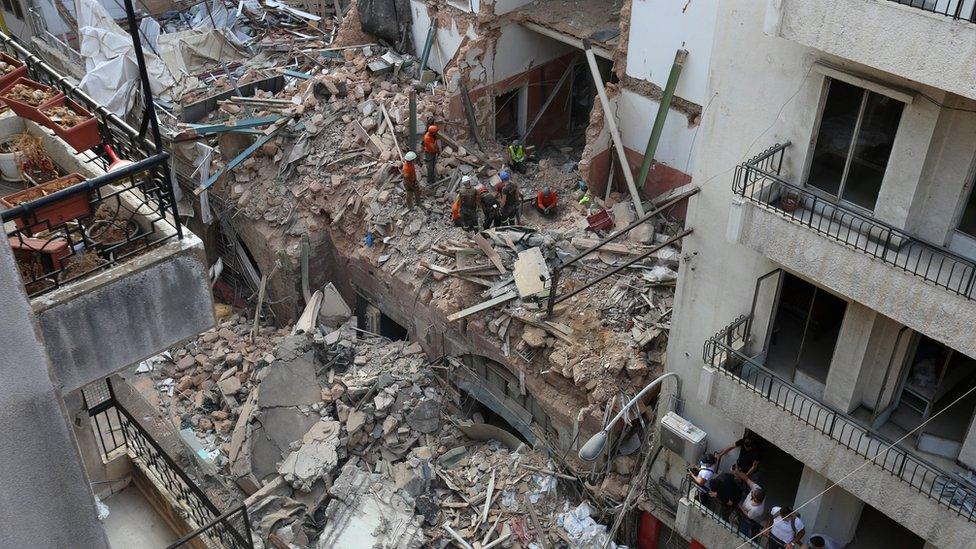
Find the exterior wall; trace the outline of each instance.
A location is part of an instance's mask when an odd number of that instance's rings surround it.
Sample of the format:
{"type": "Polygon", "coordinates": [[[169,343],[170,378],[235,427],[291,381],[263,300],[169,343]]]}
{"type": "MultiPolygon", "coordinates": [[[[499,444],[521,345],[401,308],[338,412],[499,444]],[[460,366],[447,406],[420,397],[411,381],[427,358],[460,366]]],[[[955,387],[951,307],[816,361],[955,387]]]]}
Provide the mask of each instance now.
{"type": "Polygon", "coordinates": [[[0,547],[75,547],[108,548],[107,539],[97,519],[93,497],[76,444],[68,427],[68,418],[37,328],[8,243],[1,243],[0,248],[0,321],[3,344],[0,348],[0,420],[4,426],[0,443],[0,483],[3,493],[0,503],[0,547]]]}
{"type": "Polygon", "coordinates": [[[892,477],[890,473],[785,412],[777,405],[756,394],[753,390],[710,368],[702,367],[710,382],[710,388],[699,393],[714,411],[741,423],[788,453],[859,499],[896,520],[905,527],[939,547],[971,547],[973,524],[902,481],[892,477]]]}
{"type": "MultiPolygon", "coordinates": [[[[721,525],[711,517],[704,514],[701,508],[686,497],[682,497],[679,501],[676,516],[674,520],[674,530],[686,539],[698,540],[699,544],[707,548],[738,548],[743,545],[745,540],[721,525]]],[[[755,545],[746,545],[746,547],[758,547],[755,545]]]]}
{"type": "Polygon", "coordinates": [[[60,390],[67,393],[174,345],[213,326],[215,317],[201,242],[190,233],[181,241],[174,241],[153,249],[116,267],[38,297],[32,304],[46,342],[60,390]]]}
{"type": "Polygon", "coordinates": [[[626,75],[651,82],[663,89],[667,81],[676,50],[681,47],[689,52],[675,95],[703,106],[706,102],[706,91],[712,42],[715,32],[716,0],[690,2],[656,2],[644,0],[632,0],[626,75]]]}
{"type": "Polygon", "coordinates": [[[768,20],[770,33],[852,61],[875,67],[910,80],[942,89],[970,98],[976,98],[976,25],[899,4],[890,0],[769,0],[768,20]],[[892,30],[897,29],[897,39],[893,39],[892,30]]]}
{"type": "Polygon", "coordinates": [[[750,202],[737,201],[731,209],[742,218],[730,221],[730,227],[738,225],[739,230],[730,228],[732,240],[747,246],[791,270],[926,335],[972,357],[976,357],[976,340],[972,336],[972,328],[976,323],[976,302],[972,301],[926,282],[920,278],[818,234],[812,230],[793,223],[784,217],[750,202]]]}

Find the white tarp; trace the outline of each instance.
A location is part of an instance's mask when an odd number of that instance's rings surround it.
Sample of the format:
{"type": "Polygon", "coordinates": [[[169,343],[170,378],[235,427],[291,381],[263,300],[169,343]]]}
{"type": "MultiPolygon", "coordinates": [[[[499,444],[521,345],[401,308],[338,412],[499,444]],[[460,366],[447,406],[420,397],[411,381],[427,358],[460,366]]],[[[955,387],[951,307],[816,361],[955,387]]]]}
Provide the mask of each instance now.
{"type": "MultiPolygon", "coordinates": [[[[80,53],[85,62],[85,75],[80,84],[81,89],[118,116],[124,116],[129,110],[139,89],[139,71],[130,35],[117,25],[101,4],[94,0],[75,0],[80,42],[80,53]]],[[[175,82],[168,69],[156,55],[145,51],[145,59],[153,95],[166,97],[168,90],[175,82]]]]}

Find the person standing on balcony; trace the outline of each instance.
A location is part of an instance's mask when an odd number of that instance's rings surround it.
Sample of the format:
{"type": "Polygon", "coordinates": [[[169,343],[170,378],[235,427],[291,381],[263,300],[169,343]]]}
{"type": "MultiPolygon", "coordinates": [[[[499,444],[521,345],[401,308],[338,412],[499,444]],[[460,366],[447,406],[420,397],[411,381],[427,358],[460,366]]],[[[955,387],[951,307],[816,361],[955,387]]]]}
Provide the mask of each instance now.
{"type": "Polygon", "coordinates": [[[765,495],[763,489],[742,472],[736,471],[733,473],[738,481],[748,488],[748,494],[738,506],[736,511],[739,518],[738,526],[740,533],[750,538],[754,537],[761,529],[761,520],[765,511],[765,495]]]}
{"type": "Polygon", "coordinates": [[[805,533],[805,527],[800,518],[789,506],[773,507],[767,529],[762,532],[768,536],[768,549],[799,549],[805,533]]]}
{"type": "Polygon", "coordinates": [[[712,478],[708,483],[709,495],[715,503],[714,510],[724,520],[728,520],[732,512],[742,500],[744,494],[734,476],[730,473],[722,473],[712,478]]]}
{"type": "Polygon", "coordinates": [[[844,545],[829,536],[822,534],[815,534],[810,537],[808,544],[804,546],[805,548],[816,549],[843,549],[844,545]]]}
{"type": "Polygon", "coordinates": [[[715,476],[718,464],[714,454],[705,454],[700,461],[697,467],[689,466],[687,472],[688,476],[690,477],[697,487],[697,498],[700,503],[708,505],[708,483],[711,478],[715,476]]]}
{"type": "Polygon", "coordinates": [[[738,457],[733,467],[733,471],[739,471],[744,473],[749,478],[754,479],[759,469],[762,453],[755,439],[748,435],[736,441],[733,446],[730,446],[715,456],[719,459],[738,447],[739,451],[738,457]]]}

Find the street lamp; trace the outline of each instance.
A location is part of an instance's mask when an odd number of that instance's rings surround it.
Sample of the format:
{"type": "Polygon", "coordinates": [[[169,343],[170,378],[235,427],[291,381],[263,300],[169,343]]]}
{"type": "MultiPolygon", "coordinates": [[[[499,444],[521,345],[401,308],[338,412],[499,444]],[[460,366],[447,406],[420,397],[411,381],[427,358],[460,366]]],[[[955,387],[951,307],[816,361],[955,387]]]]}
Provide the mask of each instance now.
{"type": "Polygon", "coordinates": [[[630,408],[651,390],[658,385],[665,379],[671,376],[677,377],[677,373],[669,372],[658,377],[646,386],[618,412],[616,416],[599,432],[594,435],[583,445],[578,454],[581,459],[588,462],[595,461],[602,452],[609,438],[609,432],[630,408]]]}

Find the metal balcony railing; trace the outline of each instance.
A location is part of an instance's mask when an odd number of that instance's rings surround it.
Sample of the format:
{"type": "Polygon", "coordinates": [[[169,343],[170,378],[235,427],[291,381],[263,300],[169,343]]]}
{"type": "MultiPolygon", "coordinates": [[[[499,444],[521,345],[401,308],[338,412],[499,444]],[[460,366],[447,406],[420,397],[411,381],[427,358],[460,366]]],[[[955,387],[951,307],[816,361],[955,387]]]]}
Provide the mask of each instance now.
{"type": "Polygon", "coordinates": [[[775,145],[735,168],[733,192],[761,206],[772,210],[797,224],[807,227],[826,237],[846,245],[862,253],[919,277],[952,293],[971,299],[976,278],[976,262],[958,255],[941,246],[935,245],[841,203],[827,200],[811,191],[788,182],[780,176],[786,150],[790,142],[775,145]]]}
{"type": "Polygon", "coordinates": [[[203,491],[176,462],[125,408],[117,401],[110,380],[103,380],[83,389],[85,404],[96,430],[103,454],[108,460],[120,451],[125,451],[135,466],[162,488],[166,499],[186,522],[197,529],[169,547],[178,547],[192,543],[215,549],[253,549],[250,520],[245,506],[241,505],[225,513],[221,512],[203,491]]]}
{"type": "MultiPolygon", "coordinates": [[[[138,33],[132,37],[141,77],[143,113],[141,128],[137,130],[93,99],[10,36],[0,32],[0,49],[27,64],[29,78],[58,89],[87,110],[98,120],[99,131],[103,144],[84,152],[84,161],[107,171],[105,175],[84,181],[3,211],[2,222],[16,228],[7,231],[8,242],[14,250],[28,294],[33,297],[117,264],[164,242],[183,238],[168,163],[169,155],[163,149],[138,33]],[[72,202],[85,213],[64,221],[62,216],[47,215],[53,208],[72,202]],[[110,170],[110,164],[104,144],[108,146],[120,157],[133,163],[110,170]]],[[[136,28],[131,0],[124,0],[131,28],[136,28]]]]}
{"type": "Polygon", "coordinates": [[[976,4],[973,0],[888,0],[895,3],[904,5],[932,13],[949,17],[956,20],[963,20],[976,23],[976,4]]]}
{"type": "Polygon", "coordinates": [[[923,494],[970,521],[976,522],[976,488],[954,473],[945,471],[899,446],[889,439],[818,399],[805,393],[790,382],[781,378],[745,354],[745,347],[750,342],[751,316],[742,315],[704,342],[703,358],[705,363],[741,385],[746,387],[802,422],[848,449],[867,459],[923,494]]]}
{"type": "Polygon", "coordinates": [[[739,542],[736,546],[759,548],[765,546],[757,543],[766,539],[763,537],[759,537],[754,541],[748,536],[740,532],[737,521],[738,517],[736,513],[730,513],[729,517],[724,517],[719,513],[714,510],[710,504],[701,502],[698,497],[699,489],[686,475],[681,482],[680,495],[688,501],[691,507],[737,537],[739,542]]]}

